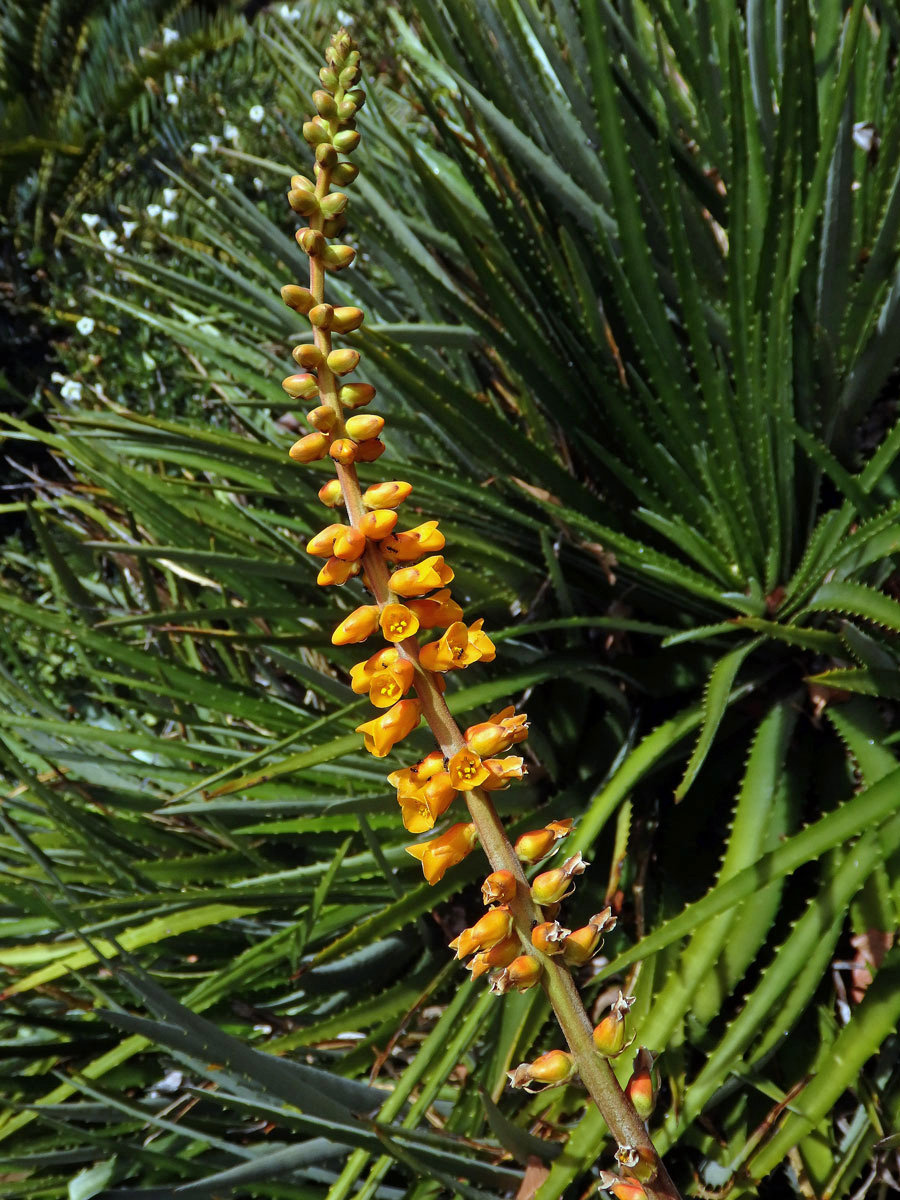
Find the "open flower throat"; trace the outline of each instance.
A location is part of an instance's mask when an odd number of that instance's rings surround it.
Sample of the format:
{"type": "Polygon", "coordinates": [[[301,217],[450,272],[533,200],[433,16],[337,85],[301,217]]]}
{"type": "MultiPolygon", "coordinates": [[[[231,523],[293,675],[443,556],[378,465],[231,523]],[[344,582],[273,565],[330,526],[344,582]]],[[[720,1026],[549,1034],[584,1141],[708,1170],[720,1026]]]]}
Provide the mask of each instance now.
{"type": "MultiPolygon", "coordinates": [[[[398,510],[413,492],[410,483],[393,479],[360,490],[355,463],[374,463],[384,451],[384,417],[361,412],[376,396],[372,384],[347,380],[361,363],[357,349],[334,346],[333,337],[354,332],[365,319],[361,309],[325,301],[325,276],[350,266],[356,250],[335,240],[345,228],[348,196],[337,188],[352,184],[359,170],[348,158],[360,141],[355,118],[366,97],[359,87],[359,54],[351,38],[342,30],[332,39],[313,99],[318,114],[303,125],[303,137],[316,153],[312,179],[293,175],[287,200],[307,223],[295,236],[309,259],[309,287],[289,285],[281,289],[284,302],[309,320],[312,337],[292,350],[300,371],[282,383],[289,396],[308,402],[310,431],[289,449],[291,459],[304,463],[332,458],[336,475],[319,488],[319,499],[328,510],[345,509],[345,520],[328,524],[308,541],[307,552],[323,561],[317,577],[321,586],[342,585],[357,576],[371,598],[343,618],[331,637],[336,646],[361,644],[376,636],[382,643],[349,670],[352,690],[369,698],[376,714],[356,728],[372,756],[386,757],[426,718],[439,748],[386,777],[396,792],[402,823],[411,834],[429,833],[447,815],[444,831],[408,847],[432,885],[481,842],[492,866],[482,890],[486,913],[451,944],[474,977],[490,971],[490,989],[498,994],[544,985],[572,1051],[557,1050],[509,1073],[513,1087],[559,1086],[579,1073],[622,1146],[644,1164],[628,1181],[643,1190],[642,1180],[668,1182],[631,1097],[624,1095],[606,1062],[628,1047],[624,1022],[632,999],[622,997],[594,1033],[566,974],[588,962],[616,921],[608,908],[574,931],[555,920],[561,904],[587,866],[579,852],[528,882],[522,870],[547,858],[572,829],[571,819],[553,821],[510,844],[489,795],[524,776],[524,759],[511,751],[528,736],[527,716],[508,706],[461,732],[443,700],[446,673],[495,658],[495,647],[479,620],[469,622],[449,589],[455,574],[443,557],[444,537],[435,520],[400,529],[398,510]],[[455,823],[450,808],[464,809],[455,823]]],[[[646,1107],[653,1092],[646,1063],[635,1095],[646,1107]]],[[[677,1196],[677,1191],[658,1186],[644,1195],[677,1196]]]]}

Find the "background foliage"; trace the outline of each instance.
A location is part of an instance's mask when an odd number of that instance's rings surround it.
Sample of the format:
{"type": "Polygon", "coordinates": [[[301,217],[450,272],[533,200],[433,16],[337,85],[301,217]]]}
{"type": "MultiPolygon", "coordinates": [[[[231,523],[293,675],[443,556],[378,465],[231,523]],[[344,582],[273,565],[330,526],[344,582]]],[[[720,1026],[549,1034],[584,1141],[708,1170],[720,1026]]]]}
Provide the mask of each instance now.
{"type": "MultiPolygon", "coordinates": [[[[600,1012],[618,985],[635,991],[637,1040],[660,1054],[661,1097],[651,1127],[688,1194],[889,1195],[898,1107],[898,762],[897,418],[900,188],[896,18],[888,5],[718,3],[422,0],[409,8],[348,6],[369,72],[351,227],[362,253],[334,290],[369,313],[357,342],[393,425],[388,454],[370,476],[410,479],[423,516],[442,518],[465,607],[498,633],[498,663],[450,696],[453,711],[472,722],[513,697],[532,717],[530,784],[501,796],[513,830],[570,814],[591,867],[567,916],[577,921],[614,898],[623,917],[583,990],[600,1012]]],[[[263,11],[55,3],[35,22],[14,5],[3,25],[6,251],[18,263],[4,309],[10,335],[31,342],[9,373],[0,636],[4,1108],[0,1173],[8,1197],[210,1197],[477,1196],[518,1194],[583,1196],[604,1132],[577,1085],[526,1099],[504,1090],[506,1068],[560,1043],[540,994],[496,1000],[460,978],[444,947],[475,904],[475,860],[430,889],[407,854],[383,774],[351,733],[363,707],[346,684],[353,652],[330,647],[330,628],[351,598],[321,595],[302,545],[321,520],[319,466],[298,470],[284,454],[298,423],[278,384],[301,329],[276,292],[305,268],[281,192],[307,150],[297,134],[334,12],[329,4],[263,11]]]]}

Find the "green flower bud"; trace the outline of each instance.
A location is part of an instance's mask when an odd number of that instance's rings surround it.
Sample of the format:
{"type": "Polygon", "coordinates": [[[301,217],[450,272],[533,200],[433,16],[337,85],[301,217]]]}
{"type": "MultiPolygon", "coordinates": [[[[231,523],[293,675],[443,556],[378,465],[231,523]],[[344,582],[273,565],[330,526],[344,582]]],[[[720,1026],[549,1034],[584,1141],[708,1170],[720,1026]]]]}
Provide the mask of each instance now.
{"type": "Polygon", "coordinates": [[[352,153],[357,147],[360,141],[360,135],[357,130],[347,129],[341,131],[334,136],[332,143],[335,149],[341,153],[352,153]]]}
{"type": "Polygon", "coordinates": [[[314,327],[327,330],[332,328],[335,309],[329,303],[316,304],[308,313],[309,319],[314,327]]]}
{"type": "Polygon", "coordinates": [[[329,92],[321,90],[317,90],[312,93],[312,99],[318,114],[324,119],[333,119],[338,112],[337,106],[333,97],[329,92]]]}
{"type": "Polygon", "coordinates": [[[304,344],[298,346],[293,349],[292,354],[296,362],[301,366],[308,370],[313,370],[319,367],[323,359],[322,352],[314,344],[304,344]]]}
{"type": "Polygon", "coordinates": [[[324,221],[322,229],[323,234],[328,238],[332,238],[340,235],[346,227],[347,221],[346,215],[342,213],[335,217],[324,221]]]}
{"type": "Polygon", "coordinates": [[[332,171],[332,181],[339,186],[345,186],[353,182],[357,177],[359,173],[359,167],[349,162],[340,162],[332,171]]]}
{"type": "Polygon", "coordinates": [[[338,398],[342,406],[353,409],[367,405],[374,397],[377,391],[372,384],[356,382],[344,385],[340,389],[338,398]]]}
{"type": "Polygon", "coordinates": [[[322,255],[327,248],[325,238],[320,231],[307,228],[297,230],[296,239],[301,247],[308,255],[313,256],[322,255]]]}
{"type": "Polygon", "coordinates": [[[333,92],[338,87],[338,77],[336,72],[330,67],[322,67],[319,72],[319,78],[324,88],[328,89],[333,92]]]}
{"type": "Polygon", "coordinates": [[[348,245],[325,245],[323,250],[316,252],[321,254],[325,268],[330,271],[338,271],[350,265],[356,255],[356,251],[348,245]]]}
{"type": "Polygon", "coordinates": [[[360,353],[354,349],[344,348],[331,351],[327,356],[326,361],[328,368],[336,375],[341,376],[351,372],[358,366],[360,359],[360,353]]]}
{"type": "Polygon", "coordinates": [[[288,200],[291,207],[294,211],[305,217],[310,217],[319,210],[319,202],[317,198],[314,194],[307,191],[296,190],[292,189],[287,195],[288,200]]]}
{"type": "Polygon", "coordinates": [[[350,120],[354,118],[357,111],[357,107],[353,100],[347,95],[336,107],[337,115],[340,120],[350,120]]]}
{"type": "Polygon", "coordinates": [[[354,331],[362,325],[365,315],[362,309],[350,306],[341,306],[333,309],[331,328],[337,332],[343,334],[354,331]]]}
{"type": "Polygon", "coordinates": [[[345,89],[349,89],[353,87],[360,77],[361,72],[358,65],[354,63],[342,69],[339,74],[339,85],[345,89]]]}
{"type": "Polygon", "coordinates": [[[329,129],[320,117],[316,117],[309,121],[304,123],[302,129],[302,135],[309,145],[314,146],[331,141],[331,137],[329,129]]]}
{"type": "Polygon", "coordinates": [[[290,185],[292,190],[298,190],[313,193],[315,190],[315,185],[306,177],[300,174],[296,174],[291,177],[290,185]]]}
{"type": "Polygon", "coordinates": [[[309,289],[295,285],[285,285],[281,290],[281,295],[285,304],[300,313],[307,314],[315,304],[315,298],[309,289]]]}
{"type": "Polygon", "coordinates": [[[337,152],[331,143],[322,143],[316,147],[316,160],[323,168],[330,169],[337,165],[338,159],[337,152]]]}
{"type": "Polygon", "coordinates": [[[323,197],[321,204],[321,210],[326,218],[332,218],[342,213],[348,204],[348,197],[345,193],[339,192],[335,192],[323,197]]]}
{"type": "Polygon", "coordinates": [[[364,107],[366,100],[366,94],[361,88],[355,88],[352,90],[347,92],[346,99],[352,100],[357,110],[361,109],[364,107]]]}

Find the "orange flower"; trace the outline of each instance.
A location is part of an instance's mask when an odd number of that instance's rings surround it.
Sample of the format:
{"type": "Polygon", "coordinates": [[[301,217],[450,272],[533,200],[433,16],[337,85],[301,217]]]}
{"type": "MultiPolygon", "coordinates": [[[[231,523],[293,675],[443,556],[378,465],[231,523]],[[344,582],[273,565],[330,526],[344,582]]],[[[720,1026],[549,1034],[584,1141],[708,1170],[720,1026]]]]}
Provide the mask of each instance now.
{"type": "Polygon", "coordinates": [[[443,812],[455,798],[457,791],[454,787],[449,772],[445,770],[439,770],[424,784],[424,792],[431,806],[443,812]]]}
{"type": "Polygon", "coordinates": [[[433,672],[445,672],[459,665],[459,661],[467,645],[467,636],[466,627],[463,622],[454,622],[439,639],[425,644],[420,648],[419,661],[424,668],[433,672]]]}
{"type": "Polygon", "coordinates": [[[365,605],[354,610],[337,626],[332,635],[332,643],[337,646],[362,642],[372,634],[378,626],[379,609],[377,605],[365,605]]]}
{"type": "Polygon", "coordinates": [[[401,700],[384,714],[358,726],[356,730],[364,735],[366,749],[376,757],[385,757],[396,744],[408,735],[418,724],[422,712],[418,700],[401,700]]]}
{"type": "Polygon", "coordinates": [[[356,664],[350,669],[351,681],[351,688],[353,692],[359,695],[367,694],[374,675],[399,659],[399,651],[392,646],[379,650],[363,663],[356,664]]]}
{"type": "Polygon", "coordinates": [[[376,510],[367,513],[359,520],[358,528],[367,538],[374,541],[383,539],[391,533],[398,520],[397,513],[389,510],[376,510]]]}
{"type": "Polygon", "coordinates": [[[449,589],[442,589],[429,598],[410,600],[409,607],[418,617],[421,627],[426,628],[446,628],[458,621],[462,621],[463,611],[460,605],[451,598],[449,589]]]}
{"type": "Polygon", "coordinates": [[[573,876],[583,874],[589,864],[584,861],[580,851],[565,861],[561,867],[537,875],[532,882],[531,892],[533,901],[540,905],[553,904],[561,900],[571,893],[570,885],[573,876]]]}
{"type": "Polygon", "coordinates": [[[460,823],[452,826],[443,834],[432,840],[405,848],[407,852],[421,861],[425,877],[429,884],[436,884],[449,868],[461,862],[473,849],[477,838],[476,826],[471,823],[460,823]]]}
{"type": "Polygon", "coordinates": [[[471,971],[473,979],[479,977],[487,971],[492,969],[508,967],[513,960],[518,956],[521,946],[517,935],[512,933],[489,949],[478,952],[470,959],[466,969],[471,971]]]}
{"type": "Polygon", "coordinates": [[[341,465],[346,466],[351,464],[356,460],[357,448],[356,444],[351,439],[345,438],[333,440],[330,445],[328,451],[331,457],[341,465]]]}
{"type": "Polygon", "coordinates": [[[320,557],[330,557],[333,553],[335,542],[339,534],[347,528],[341,524],[330,524],[309,540],[306,547],[307,553],[320,557]]]}
{"type": "Polygon", "coordinates": [[[483,757],[495,755],[507,749],[514,744],[523,740],[527,735],[527,715],[523,713],[516,716],[505,716],[498,714],[485,722],[471,726],[466,730],[465,739],[469,748],[483,757]]]}
{"type": "Polygon", "coordinates": [[[523,758],[516,756],[509,756],[502,759],[491,758],[483,760],[483,764],[489,773],[488,777],[483,781],[481,786],[487,791],[498,790],[503,790],[508,787],[513,780],[520,780],[523,776],[525,768],[523,758]]]}
{"type": "Polygon", "coordinates": [[[354,461],[367,463],[376,461],[385,451],[386,447],[384,442],[377,438],[370,438],[356,444],[356,448],[354,457],[354,461]]]}
{"type": "Polygon", "coordinates": [[[353,575],[358,573],[359,568],[357,563],[342,560],[336,557],[329,557],[317,575],[317,585],[322,586],[337,585],[344,584],[353,575]]]}
{"type": "Polygon", "coordinates": [[[618,1057],[633,1040],[633,1036],[626,1042],[626,1017],[635,1000],[634,996],[626,996],[620,991],[616,1000],[607,1014],[594,1029],[593,1034],[594,1045],[601,1055],[608,1058],[618,1057]]]}
{"type": "Polygon", "coordinates": [[[450,567],[445,564],[442,556],[437,555],[425,559],[416,566],[401,569],[392,575],[390,583],[392,590],[403,597],[419,597],[436,588],[442,587],[454,579],[454,573],[450,567]]]}
{"type": "Polygon", "coordinates": [[[380,623],[382,633],[386,640],[393,642],[399,642],[416,634],[419,628],[419,621],[413,612],[403,604],[392,603],[384,606],[381,612],[380,623]]]}
{"type": "Polygon", "coordinates": [[[452,791],[448,793],[435,793],[427,785],[413,794],[398,798],[401,808],[401,815],[404,826],[411,834],[425,832],[433,828],[436,821],[448,808],[456,793],[452,791]]]}
{"type": "Polygon", "coordinates": [[[576,1066],[572,1055],[562,1050],[554,1050],[543,1055],[531,1063],[522,1063],[515,1070],[507,1073],[513,1087],[521,1087],[530,1092],[536,1090],[529,1085],[535,1082],[551,1086],[557,1086],[566,1082],[576,1074],[576,1066]]]}
{"type": "Polygon", "coordinates": [[[550,822],[544,828],[527,832],[519,836],[515,843],[516,854],[521,861],[530,864],[536,863],[547,856],[555,845],[556,841],[567,835],[574,823],[572,819],[550,822]]]}
{"type": "Polygon", "coordinates": [[[432,752],[419,762],[411,767],[397,770],[387,776],[387,782],[397,789],[399,800],[414,795],[434,776],[443,769],[443,756],[440,749],[432,752]]]}
{"type": "Polygon", "coordinates": [[[517,885],[516,877],[508,870],[502,869],[492,873],[486,878],[482,887],[482,893],[483,901],[486,906],[511,900],[515,896],[517,885]]]}
{"type": "Polygon", "coordinates": [[[635,1058],[633,1073],[626,1086],[625,1091],[626,1095],[631,1101],[642,1120],[647,1120],[652,1113],[655,1102],[655,1095],[651,1071],[653,1062],[650,1052],[646,1049],[640,1049],[635,1058]]]}
{"type": "Polygon", "coordinates": [[[524,954],[516,958],[492,980],[491,990],[497,994],[504,994],[513,988],[519,991],[524,991],[536,985],[540,979],[543,969],[541,962],[534,955],[524,954]]]}
{"type": "Polygon", "coordinates": [[[389,481],[368,487],[363,494],[363,502],[369,509],[394,509],[406,500],[411,493],[412,487],[409,483],[402,481],[389,481]]]}
{"type": "Polygon", "coordinates": [[[608,905],[602,912],[592,916],[587,925],[574,930],[567,937],[563,951],[566,964],[572,966],[582,966],[594,955],[601,945],[602,934],[615,928],[616,918],[612,914],[611,909],[608,905]]]}
{"type": "Polygon", "coordinates": [[[347,561],[355,561],[361,557],[365,550],[367,543],[365,535],[360,531],[352,527],[345,527],[334,541],[334,557],[347,561]]]}
{"type": "Polygon", "coordinates": [[[400,563],[405,562],[413,562],[426,554],[443,550],[445,543],[445,539],[438,529],[438,521],[427,521],[410,530],[393,534],[382,542],[380,549],[382,553],[388,560],[400,563]]]}
{"type": "Polygon", "coordinates": [[[448,764],[448,770],[453,786],[458,790],[471,790],[477,787],[487,778],[489,773],[477,755],[465,748],[453,755],[448,764]]]}
{"type": "Polygon", "coordinates": [[[494,644],[482,630],[483,619],[479,618],[468,627],[468,644],[459,665],[465,667],[476,661],[492,662],[496,656],[494,644]]]}
{"type": "Polygon", "coordinates": [[[478,920],[475,925],[462,931],[460,935],[449,943],[450,948],[456,950],[457,958],[464,958],[479,950],[488,949],[509,935],[513,926],[513,916],[508,906],[505,905],[491,909],[478,920]]]}
{"type": "Polygon", "coordinates": [[[341,485],[337,479],[334,478],[327,481],[322,486],[317,493],[319,499],[326,507],[333,508],[343,503],[343,495],[341,485]]]}
{"type": "Polygon", "coordinates": [[[370,682],[369,693],[370,703],[379,708],[386,708],[398,701],[409,689],[412,684],[414,669],[412,663],[404,659],[398,659],[395,663],[374,674],[370,682]]]}

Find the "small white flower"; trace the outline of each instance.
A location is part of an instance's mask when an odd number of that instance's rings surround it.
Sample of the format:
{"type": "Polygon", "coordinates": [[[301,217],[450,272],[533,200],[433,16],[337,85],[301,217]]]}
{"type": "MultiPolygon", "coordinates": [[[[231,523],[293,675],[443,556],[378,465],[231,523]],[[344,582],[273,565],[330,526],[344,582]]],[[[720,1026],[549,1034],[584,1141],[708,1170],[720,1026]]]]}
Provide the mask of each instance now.
{"type": "Polygon", "coordinates": [[[335,14],[338,21],[345,26],[350,26],[354,24],[354,16],[341,9],[336,9],[335,14]]]}
{"type": "Polygon", "coordinates": [[[177,106],[179,102],[179,97],[176,92],[171,92],[166,95],[166,100],[167,104],[173,107],[177,106]]]}
{"type": "Polygon", "coordinates": [[[61,389],[60,394],[62,398],[68,401],[80,401],[82,397],[82,383],[70,379],[65,383],[61,389]]]}
{"type": "Polygon", "coordinates": [[[257,192],[262,192],[265,185],[260,177],[254,177],[252,181],[254,187],[257,192]]]}
{"type": "Polygon", "coordinates": [[[208,148],[204,142],[194,142],[190,148],[193,154],[200,156],[204,155],[208,152],[208,148]]]}
{"type": "Polygon", "coordinates": [[[222,179],[228,183],[228,184],[233,185],[235,181],[233,174],[224,172],[222,174],[222,179]]]}
{"type": "Polygon", "coordinates": [[[81,219],[88,229],[94,229],[99,223],[101,219],[98,214],[90,213],[82,213],[81,219]]]}
{"type": "Polygon", "coordinates": [[[262,105],[255,105],[250,108],[248,115],[250,120],[257,124],[261,124],[265,117],[265,111],[262,105]]]}
{"type": "Polygon", "coordinates": [[[142,363],[146,370],[151,371],[156,368],[156,362],[150,354],[145,351],[142,351],[142,363]]]}
{"type": "Polygon", "coordinates": [[[124,238],[129,239],[137,228],[139,223],[135,221],[123,221],[122,226],[122,231],[124,238]]]}
{"type": "Polygon", "coordinates": [[[284,2],[280,7],[279,14],[282,18],[288,21],[296,21],[300,19],[300,13],[298,9],[293,8],[284,2]]]}
{"type": "Polygon", "coordinates": [[[158,204],[152,203],[147,206],[146,211],[147,214],[152,220],[158,217],[162,211],[162,207],[158,204]]]}
{"type": "Polygon", "coordinates": [[[186,77],[181,74],[175,74],[173,77],[173,83],[177,91],[182,90],[186,81],[186,77]]]}
{"type": "Polygon", "coordinates": [[[94,319],[88,316],[82,316],[76,323],[75,327],[78,332],[84,336],[88,336],[94,331],[95,325],[94,319]]]}
{"type": "Polygon", "coordinates": [[[100,230],[99,239],[104,247],[108,250],[112,250],[115,246],[117,241],[117,235],[114,230],[108,229],[100,230]]]}
{"type": "Polygon", "coordinates": [[[171,223],[177,219],[177,212],[167,209],[161,213],[161,223],[163,227],[171,223]]]}
{"type": "Polygon", "coordinates": [[[233,124],[229,122],[226,122],[223,127],[223,134],[226,139],[232,142],[238,142],[240,134],[238,128],[233,124]]]}
{"type": "Polygon", "coordinates": [[[65,383],[68,377],[58,371],[54,371],[51,375],[51,382],[58,383],[65,383]]]}
{"type": "Polygon", "coordinates": [[[214,151],[218,149],[221,139],[218,135],[210,135],[208,140],[210,148],[214,151]]]}
{"type": "Polygon", "coordinates": [[[172,206],[175,202],[179,194],[179,188],[169,187],[162,190],[163,202],[167,208],[172,206]]]}
{"type": "Polygon", "coordinates": [[[170,28],[163,28],[162,32],[163,44],[168,45],[178,41],[180,36],[178,31],[170,28]]]}

